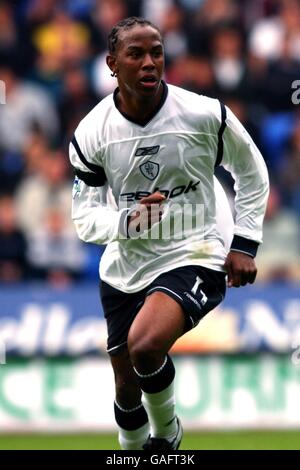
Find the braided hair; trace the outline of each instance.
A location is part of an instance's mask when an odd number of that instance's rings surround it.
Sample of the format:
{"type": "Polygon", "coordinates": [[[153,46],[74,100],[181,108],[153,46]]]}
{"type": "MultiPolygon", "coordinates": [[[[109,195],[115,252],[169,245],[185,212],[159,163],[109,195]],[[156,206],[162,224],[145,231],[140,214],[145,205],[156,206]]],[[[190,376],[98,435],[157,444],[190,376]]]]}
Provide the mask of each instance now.
{"type": "Polygon", "coordinates": [[[122,20],[115,25],[112,29],[108,36],[108,48],[109,54],[114,55],[116,51],[120,32],[130,29],[137,25],[144,26],[150,26],[156,30],[161,35],[159,28],[149,21],[143,18],[133,16],[122,20]]]}

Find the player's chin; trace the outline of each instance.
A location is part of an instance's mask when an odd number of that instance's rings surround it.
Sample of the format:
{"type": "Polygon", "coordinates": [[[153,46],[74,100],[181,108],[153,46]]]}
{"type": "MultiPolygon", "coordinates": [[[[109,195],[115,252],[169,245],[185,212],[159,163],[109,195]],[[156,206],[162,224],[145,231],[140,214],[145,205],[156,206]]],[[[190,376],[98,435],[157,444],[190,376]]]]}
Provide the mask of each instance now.
{"type": "Polygon", "coordinates": [[[140,95],[147,96],[152,96],[156,95],[159,89],[160,85],[160,81],[156,81],[154,82],[139,82],[137,86],[138,92],[140,95]]]}

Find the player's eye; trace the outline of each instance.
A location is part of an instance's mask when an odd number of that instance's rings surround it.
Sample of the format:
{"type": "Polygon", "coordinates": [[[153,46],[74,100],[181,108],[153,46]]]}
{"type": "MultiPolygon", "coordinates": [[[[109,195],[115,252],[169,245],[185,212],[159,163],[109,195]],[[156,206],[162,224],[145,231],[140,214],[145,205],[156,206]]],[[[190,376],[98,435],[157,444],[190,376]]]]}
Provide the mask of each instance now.
{"type": "Polygon", "coordinates": [[[133,51],[129,53],[130,57],[135,58],[139,58],[141,55],[142,54],[138,51],[133,51]]]}

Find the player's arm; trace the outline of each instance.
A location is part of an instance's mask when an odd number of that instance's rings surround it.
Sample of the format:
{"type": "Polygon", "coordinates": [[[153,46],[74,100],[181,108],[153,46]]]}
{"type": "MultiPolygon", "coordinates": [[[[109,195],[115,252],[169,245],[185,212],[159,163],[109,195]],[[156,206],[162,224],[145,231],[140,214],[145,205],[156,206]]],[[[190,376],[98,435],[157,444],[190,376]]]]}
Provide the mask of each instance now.
{"type": "Polygon", "coordinates": [[[92,158],[95,154],[93,146],[93,142],[86,143],[85,138],[80,138],[80,133],[79,136],[75,136],[70,144],[69,152],[71,164],[75,174],[75,179],[73,189],[72,212],[72,216],[78,236],[84,241],[99,244],[106,244],[125,236],[124,231],[125,221],[128,210],[125,208],[120,211],[109,197],[108,189],[109,188],[104,170],[97,162],[96,157],[92,158]]]}
{"type": "Polygon", "coordinates": [[[235,200],[235,220],[234,235],[230,250],[226,260],[225,265],[228,275],[228,286],[238,287],[245,284],[254,282],[257,271],[254,259],[259,245],[262,241],[262,229],[269,191],[269,182],[267,168],[260,152],[247,132],[231,111],[227,108],[226,125],[223,136],[223,155],[222,164],[231,174],[235,181],[234,189],[236,193],[235,200]]]}

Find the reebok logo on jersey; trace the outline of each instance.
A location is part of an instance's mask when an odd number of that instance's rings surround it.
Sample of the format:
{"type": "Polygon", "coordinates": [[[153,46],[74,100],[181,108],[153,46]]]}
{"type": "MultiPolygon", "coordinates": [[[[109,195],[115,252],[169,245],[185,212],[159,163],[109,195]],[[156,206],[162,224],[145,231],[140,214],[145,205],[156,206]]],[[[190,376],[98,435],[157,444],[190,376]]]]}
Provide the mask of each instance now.
{"type": "Polygon", "coordinates": [[[154,146],[148,147],[142,147],[137,149],[135,153],[135,156],[140,157],[140,156],[153,155],[157,154],[160,148],[160,146],[158,145],[154,146]]]}
{"type": "Polygon", "coordinates": [[[145,197],[150,195],[155,192],[158,191],[163,194],[167,198],[173,198],[178,196],[182,194],[186,194],[191,191],[196,191],[199,184],[200,180],[196,182],[191,181],[186,185],[182,185],[174,187],[170,190],[157,187],[151,192],[147,191],[140,191],[124,193],[120,194],[120,200],[125,201],[129,201],[140,200],[145,197]]]}

